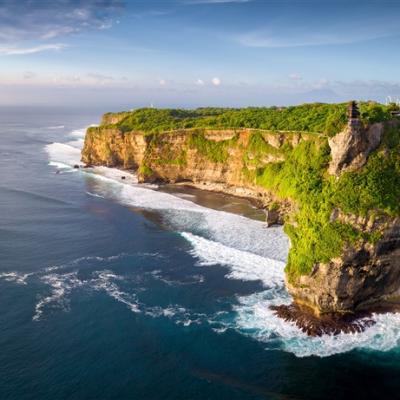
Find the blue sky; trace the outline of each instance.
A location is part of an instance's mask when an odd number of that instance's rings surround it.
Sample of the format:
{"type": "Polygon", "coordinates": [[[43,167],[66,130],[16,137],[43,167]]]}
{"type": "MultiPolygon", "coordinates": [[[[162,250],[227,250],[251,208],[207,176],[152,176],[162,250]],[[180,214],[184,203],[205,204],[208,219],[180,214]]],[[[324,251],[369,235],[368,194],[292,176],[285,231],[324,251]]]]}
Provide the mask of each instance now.
{"type": "Polygon", "coordinates": [[[387,96],[400,97],[400,2],[396,0],[336,0],[125,0],[0,0],[0,104],[57,104],[74,105],[78,101],[84,105],[107,107],[170,106],[189,107],[211,105],[233,106],[294,104],[317,101],[332,102],[353,99],[373,99],[384,102],[387,96]]]}

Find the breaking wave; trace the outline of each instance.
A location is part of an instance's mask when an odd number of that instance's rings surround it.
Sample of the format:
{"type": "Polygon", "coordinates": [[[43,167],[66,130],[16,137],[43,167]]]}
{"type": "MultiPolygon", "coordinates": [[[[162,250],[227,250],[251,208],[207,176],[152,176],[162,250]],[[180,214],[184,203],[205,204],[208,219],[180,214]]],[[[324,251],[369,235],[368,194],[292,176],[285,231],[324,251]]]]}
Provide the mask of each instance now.
{"type": "Polygon", "coordinates": [[[64,129],[65,126],[63,125],[59,125],[55,126],[51,126],[47,127],[47,129],[52,130],[64,129]]]}

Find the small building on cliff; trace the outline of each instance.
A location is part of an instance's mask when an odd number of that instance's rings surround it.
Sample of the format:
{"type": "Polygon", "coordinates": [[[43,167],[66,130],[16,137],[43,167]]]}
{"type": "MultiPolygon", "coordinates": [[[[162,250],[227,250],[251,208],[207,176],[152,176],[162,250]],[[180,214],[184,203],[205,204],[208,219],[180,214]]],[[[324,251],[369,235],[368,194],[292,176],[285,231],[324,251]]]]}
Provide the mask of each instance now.
{"type": "Polygon", "coordinates": [[[349,125],[353,126],[354,125],[358,125],[360,120],[360,112],[356,101],[350,101],[348,107],[348,119],[349,125]]]}

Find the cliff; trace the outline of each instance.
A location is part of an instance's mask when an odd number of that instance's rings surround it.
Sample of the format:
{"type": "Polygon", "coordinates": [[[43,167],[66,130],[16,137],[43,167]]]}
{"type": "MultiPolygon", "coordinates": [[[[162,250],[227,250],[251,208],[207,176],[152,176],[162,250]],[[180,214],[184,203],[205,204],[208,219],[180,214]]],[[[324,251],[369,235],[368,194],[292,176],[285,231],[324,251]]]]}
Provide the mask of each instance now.
{"type": "Polygon", "coordinates": [[[207,129],[201,128],[187,129],[151,134],[140,132],[122,132],[117,128],[99,126],[88,130],[82,155],[83,162],[90,165],[104,165],[136,170],[138,175],[139,182],[168,182],[173,183],[186,182],[202,188],[226,192],[235,195],[253,198],[266,208],[270,223],[282,222],[282,215],[287,214],[293,205],[289,199],[283,199],[270,190],[257,184],[257,170],[270,163],[284,161],[286,149],[295,147],[304,140],[320,144],[320,138],[312,134],[297,132],[276,133],[254,129],[207,129]]]}
{"type": "MultiPolygon", "coordinates": [[[[88,128],[81,160],[89,165],[103,165],[136,170],[141,182],[186,182],[203,187],[258,199],[269,211],[269,222],[283,221],[291,243],[286,271],[287,288],[298,304],[308,306],[318,315],[330,313],[353,313],[359,310],[367,310],[390,301],[397,301],[400,291],[400,132],[397,121],[384,121],[373,123],[354,121],[341,127],[341,131],[329,137],[322,133],[243,128],[223,129],[199,127],[159,131],[155,129],[127,129],[127,120],[138,119],[138,115],[120,113],[116,116],[106,115],[101,126],[88,128]]],[[[182,118],[174,116],[180,125],[182,118]]],[[[140,127],[147,122],[143,118],[140,127]]]]}

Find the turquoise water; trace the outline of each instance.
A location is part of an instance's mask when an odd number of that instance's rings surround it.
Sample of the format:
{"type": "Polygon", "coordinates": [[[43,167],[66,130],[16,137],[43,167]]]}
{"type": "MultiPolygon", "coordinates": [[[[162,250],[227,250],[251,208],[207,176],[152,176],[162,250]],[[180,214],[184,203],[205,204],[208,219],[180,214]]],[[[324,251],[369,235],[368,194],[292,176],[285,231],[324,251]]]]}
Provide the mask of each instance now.
{"type": "Polygon", "coordinates": [[[121,182],[121,172],[107,169],[77,170],[72,168],[82,142],[82,128],[99,120],[100,112],[2,108],[0,112],[0,255],[0,399],[366,399],[399,398],[400,385],[400,320],[394,315],[376,316],[377,324],[361,334],[312,339],[306,337],[294,327],[277,319],[269,312],[268,305],[291,301],[283,286],[283,269],[289,243],[280,228],[266,228],[247,203],[228,199],[223,200],[211,194],[200,202],[195,193],[167,193],[135,184],[134,175],[121,182]]]}

